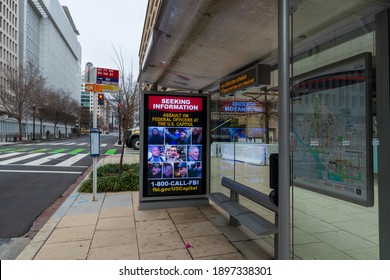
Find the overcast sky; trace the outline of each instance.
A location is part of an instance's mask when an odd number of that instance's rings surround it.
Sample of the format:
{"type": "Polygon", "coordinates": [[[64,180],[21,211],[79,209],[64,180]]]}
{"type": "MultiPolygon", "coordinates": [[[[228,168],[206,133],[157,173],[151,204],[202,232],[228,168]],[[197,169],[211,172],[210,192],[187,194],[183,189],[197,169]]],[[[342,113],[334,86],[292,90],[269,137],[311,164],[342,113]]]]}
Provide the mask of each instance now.
{"type": "Polygon", "coordinates": [[[133,71],[136,80],[138,73],[138,54],[148,0],[59,0],[60,4],[68,7],[72,16],[74,22],[80,34],[78,38],[82,48],[82,58],[81,65],[83,70],[87,62],[92,62],[95,67],[118,69],[115,63],[117,61],[113,47],[122,52],[125,64],[126,72],[130,73],[131,67],[131,61],[133,58],[133,71]]]}

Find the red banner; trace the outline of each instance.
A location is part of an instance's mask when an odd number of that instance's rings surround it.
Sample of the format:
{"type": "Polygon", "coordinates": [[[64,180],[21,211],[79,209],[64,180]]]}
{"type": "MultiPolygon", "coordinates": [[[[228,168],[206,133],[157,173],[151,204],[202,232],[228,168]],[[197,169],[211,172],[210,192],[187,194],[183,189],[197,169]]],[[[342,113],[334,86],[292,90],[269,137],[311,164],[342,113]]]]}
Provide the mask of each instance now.
{"type": "Polygon", "coordinates": [[[119,79],[119,72],[118,70],[103,68],[96,68],[96,79],[98,84],[118,85],[119,79]]]}
{"type": "Polygon", "coordinates": [[[97,76],[107,78],[112,78],[118,80],[119,78],[119,72],[118,70],[103,68],[96,68],[97,70],[97,76]]]}

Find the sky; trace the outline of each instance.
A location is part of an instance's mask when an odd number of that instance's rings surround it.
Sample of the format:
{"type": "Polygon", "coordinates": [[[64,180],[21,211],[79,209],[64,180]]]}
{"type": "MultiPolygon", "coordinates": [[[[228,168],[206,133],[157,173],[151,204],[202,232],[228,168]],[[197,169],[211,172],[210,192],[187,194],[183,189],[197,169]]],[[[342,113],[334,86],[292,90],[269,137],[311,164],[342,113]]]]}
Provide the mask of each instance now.
{"type": "Polygon", "coordinates": [[[60,4],[68,7],[75,25],[79,32],[78,40],[82,48],[82,53],[81,66],[83,71],[87,62],[92,62],[95,67],[114,69],[119,69],[114,61],[118,62],[114,48],[122,54],[126,72],[130,73],[132,68],[135,79],[138,77],[138,55],[148,0],[59,0],[60,4]]]}

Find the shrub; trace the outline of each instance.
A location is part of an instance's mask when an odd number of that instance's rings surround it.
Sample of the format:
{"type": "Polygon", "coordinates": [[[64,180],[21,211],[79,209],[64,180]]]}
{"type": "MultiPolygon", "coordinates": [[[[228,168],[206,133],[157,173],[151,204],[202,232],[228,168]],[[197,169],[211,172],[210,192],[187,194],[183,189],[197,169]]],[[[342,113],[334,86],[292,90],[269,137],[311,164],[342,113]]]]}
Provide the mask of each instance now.
{"type": "MultiPolygon", "coordinates": [[[[99,166],[97,170],[97,192],[109,192],[132,191],[138,191],[139,177],[139,163],[131,164],[122,164],[122,174],[118,176],[119,172],[119,164],[115,164],[111,163],[106,165],[99,166]]],[[[90,173],[90,178],[84,181],[79,188],[79,192],[93,192],[93,183],[92,181],[93,173],[90,173]]]]}

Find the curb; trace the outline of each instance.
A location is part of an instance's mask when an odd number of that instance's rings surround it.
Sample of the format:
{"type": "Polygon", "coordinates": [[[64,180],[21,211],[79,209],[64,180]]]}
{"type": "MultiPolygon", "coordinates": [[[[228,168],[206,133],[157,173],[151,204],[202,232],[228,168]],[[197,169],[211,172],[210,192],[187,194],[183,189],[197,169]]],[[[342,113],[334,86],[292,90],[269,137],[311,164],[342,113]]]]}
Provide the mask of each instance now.
{"type": "MultiPolygon", "coordinates": [[[[118,144],[118,141],[116,141],[114,145],[116,147],[122,147],[122,144],[118,144]]],[[[126,149],[126,144],[125,147],[126,149]]]]}

